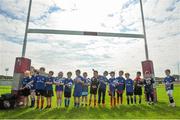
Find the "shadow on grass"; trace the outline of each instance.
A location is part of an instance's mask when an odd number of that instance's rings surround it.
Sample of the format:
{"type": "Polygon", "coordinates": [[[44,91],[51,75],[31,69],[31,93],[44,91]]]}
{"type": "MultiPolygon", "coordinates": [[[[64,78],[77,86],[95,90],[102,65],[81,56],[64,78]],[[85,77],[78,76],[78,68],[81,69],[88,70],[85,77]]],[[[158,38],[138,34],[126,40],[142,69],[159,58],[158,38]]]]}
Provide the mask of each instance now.
{"type": "Polygon", "coordinates": [[[100,107],[95,108],[87,107],[75,108],[71,107],[66,109],[67,108],[58,108],[60,109],[54,108],[45,110],[41,110],[43,111],[27,108],[21,108],[13,110],[10,110],[0,111],[0,118],[19,118],[24,119],[22,118],[27,118],[34,119],[32,118],[41,119],[54,119],[58,118],[71,119],[93,119],[97,118],[102,119],[114,118],[118,119],[125,118],[132,118],[130,119],[137,118],[167,118],[165,119],[172,118],[180,118],[180,113],[179,115],[180,108],[179,106],[174,108],[170,107],[167,106],[167,103],[163,102],[159,102],[158,104],[152,105],[140,104],[142,105],[121,105],[120,107],[116,107],[111,109],[107,107],[104,108],[100,107]]]}

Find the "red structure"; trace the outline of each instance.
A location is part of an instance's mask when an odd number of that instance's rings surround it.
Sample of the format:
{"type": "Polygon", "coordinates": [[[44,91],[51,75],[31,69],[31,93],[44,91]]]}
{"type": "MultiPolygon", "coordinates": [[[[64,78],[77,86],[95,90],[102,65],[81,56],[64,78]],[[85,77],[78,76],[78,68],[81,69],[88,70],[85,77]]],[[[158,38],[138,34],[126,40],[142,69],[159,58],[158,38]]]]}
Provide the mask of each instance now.
{"type": "Polygon", "coordinates": [[[154,73],[153,62],[150,60],[145,60],[147,61],[142,61],[142,65],[143,75],[145,75],[145,72],[148,71],[153,75],[154,78],[154,73]]]}
{"type": "MultiPolygon", "coordinates": [[[[150,60],[145,60],[147,61],[142,61],[142,66],[143,76],[145,76],[145,72],[148,71],[151,73],[152,77],[155,77],[154,71],[153,62],[150,60]]],[[[156,86],[156,82],[154,85],[154,93],[153,91],[154,97],[154,101],[157,102],[157,95],[156,86]]]]}
{"type": "Polygon", "coordinates": [[[21,81],[23,77],[24,73],[26,70],[30,70],[31,62],[31,60],[27,58],[21,57],[17,57],[15,61],[15,64],[13,77],[12,92],[12,94],[14,94],[19,98],[18,101],[19,103],[22,102],[22,98],[19,94],[19,92],[20,94],[19,89],[21,85],[21,81]]]}
{"type": "Polygon", "coordinates": [[[27,58],[19,57],[17,57],[15,62],[15,66],[14,73],[23,73],[27,70],[30,70],[31,62],[31,60],[27,58]]]}

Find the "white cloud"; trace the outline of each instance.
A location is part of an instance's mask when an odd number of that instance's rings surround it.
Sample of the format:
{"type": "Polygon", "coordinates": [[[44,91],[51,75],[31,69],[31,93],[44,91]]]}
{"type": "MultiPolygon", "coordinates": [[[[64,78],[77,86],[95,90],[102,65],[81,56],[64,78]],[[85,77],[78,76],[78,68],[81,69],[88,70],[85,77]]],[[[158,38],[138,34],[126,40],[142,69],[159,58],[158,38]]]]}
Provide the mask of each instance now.
{"type": "Polygon", "coordinates": [[[1,41],[0,42],[0,48],[1,46],[0,53],[0,74],[5,74],[5,68],[9,68],[9,70],[8,75],[12,75],[13,71],[14,71],[14,67],[15,59],[16,57],[21,55],[21,49],[22,49],[20,45],[7,41],[4,40],[3,42],[2,39],[4,38],[0,37],[1,41]]]}

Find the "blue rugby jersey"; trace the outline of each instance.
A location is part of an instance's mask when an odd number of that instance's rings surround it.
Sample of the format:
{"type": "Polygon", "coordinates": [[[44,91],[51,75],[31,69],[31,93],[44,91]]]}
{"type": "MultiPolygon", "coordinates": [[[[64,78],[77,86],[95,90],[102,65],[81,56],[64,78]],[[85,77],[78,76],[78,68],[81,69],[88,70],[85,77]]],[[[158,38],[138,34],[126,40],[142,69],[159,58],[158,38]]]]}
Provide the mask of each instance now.
{"type": "Polygon", "coordinates": [[[64,82],[65,88],[66,89],[63,91],[68,92],[70,93],[72,91],[73,81],[71,78],[66,78],[64,82]]]}
{"type": "Polygon", "coordinates": [[[77,80],[83,81],[83,77],[81,76],[77,76],[74,80],[75,88],[74,86],[74,91],[75,95],[77,93],[82,93],[82,83],[77,82],[77,80]]]}
{"type": "Polygon", "coordinates": [[[133,91],[134,81],[131,79],[126,79],[125,84],[126,82],[126,92],[133,92],[134,90],[133,91]]]}
{"type": "Polygon", "coordinates": [[[46,76],[41,75],[37,75],[35,78],[35,88],[38,90],[45,90],[45,82],[47,78],[46,76]]]}
{"type": "Polygon", "coordinates": [[[107,77],[103,76],[99,76],[99,89],[104,90],[106,90],[106,86],[108,82],[108,81],[107,77]]]}
{"type": "Polygon", "coordinates": [[[31,81],[29,85],[31,90],[35,90],[36,88],[36,76],[32,75],[31,77],[31,81]]]}
{"type": "Polygon", "coordinates": [[[45,89],[48,90],[53,90],[53,87],[54,77],[47,77],[46,82],[51,82],[53,84],[46,84],[45,89]]]}
{"type": "Polygon", "coordinates": [[[99,85],[99,78],[98,77],[96,78],[97,77],[92,77],[91,79],[91,83],[90,88],[93,89],[98,89],[99,85]]]}
{"type": "Polygon", "coordinates": [[[173,90],[174,88],[173,82],[175,81],[175,78],[171,76],[168,76],[164,78],[163,83],[165,83],[165,89],[168,90],[173,90]]]}
{"type": "Polygon", "coordinates": [[[119,82],[118,83],[116,87],[118,91],[122,91],[125,90],[125,79],[122,77],[118,77],[115,79],[119,82]]]}
{"type": "Polygon", "coordinates": [[[154,79],[152,78],[144,78],[144,84],[145,92],[148,93],[152,93],[153,91],[153,87],[154,79]]]}
{"type": "Polygon", "coordinates": [[[64,77],[60,78],[61,77],[56,77],[54,80],[54,82],[56,86],[56,91],[63,91],[64,89],[64,84],[65,78],[64,77]],[[61,85],[56,85],[59,84],[61,85]]]}
{"type": "Polygon", "coordinates": [[[84,92],[88,92],[88,86],[89,86],[91,81],[90,80],[89,78],[83,78],[84,83],[82,87],[82,91],[84,92]]]}
{"type": "Polygon", "coordinates": [[[31,80],[31,78],[29,77],[24,77],[21,82],[22,86],[22,87],[26,87],[26,86],[31,80]]]}
{"type": "Polygon", "coordinates": [[[108,80],[109,84],[109,90],[110,92],[114,92],[116,88],[116,84],[117,84],[116,78],[109,78],[109,82],[108,80]]]}

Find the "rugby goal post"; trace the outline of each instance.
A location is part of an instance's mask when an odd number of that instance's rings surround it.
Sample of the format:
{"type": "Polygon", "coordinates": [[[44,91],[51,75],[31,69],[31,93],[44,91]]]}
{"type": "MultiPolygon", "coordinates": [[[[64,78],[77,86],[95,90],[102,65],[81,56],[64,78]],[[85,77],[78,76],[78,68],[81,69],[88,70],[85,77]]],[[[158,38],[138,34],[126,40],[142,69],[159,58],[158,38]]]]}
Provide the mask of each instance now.
{"type": "MultiPolygon", "coordinates": [[[[150,71],[153,75],[154,77],[154,70],[151,65],[154,65],[152,64],[148,64],[149,63],[148,46],[146,36],[145,22],[144,18],[143,7],[142,0],[139,0],[140,6],[141,10],[140,8],[141,16],[142,20],[143,34],[137,34],[119,33],[102,32],[86,31],[79,31],[63,30],[45,29],[33,29],[29,28],[30,13],[31,11],[32,0],[29,0],[29,4],[27,18],[25,31],[23,44],[22,53],[22,57],[17,59],[21,61],[22,62],[28,60],[27,61],[31,60],[25,57],[27,41],[27,38],[28,34],[55,34],[70,35],[74,35],[91,36],[112,37],[116,37],[133,38],[139,38],[144,39],[145,54],[146,60],[142,62],[142,67],[144,71],[144,68],[148,68],[148,70],[151,69],[150,71]],[[146,63],[148,63],[147,64],[143,64],[146,63]],[[25,60],[23,59],[27,59],[25,60]],[[21,60],[22,58],[22,61],[21,60]]],[[[14,80],[12,88],[12,90],[18,90],[18,87],[16,86],[19,86],[20,77],[16,76],[16,69],[17,67],[15,65],[14,80]]],[[[30,65],[32,64],[22,64],[26,66],[25,67],[30,69],[30,65]]],[[[22,75],[24,71],[21,70],[20,76],[22,75]]],[[[24,68],[23,66],[19,66],[21,69],[21,67],[24,68]]],[[[17,63],[17,60],[16,61],[17,63]]]]}

